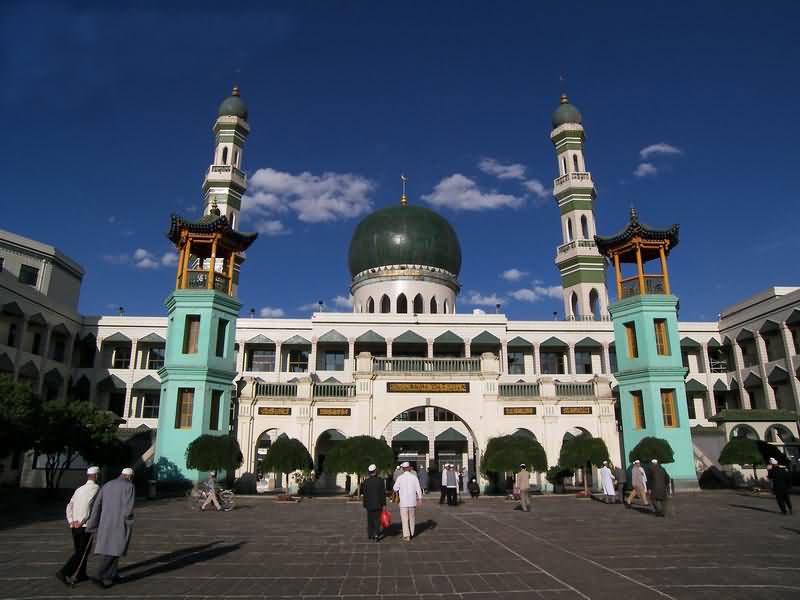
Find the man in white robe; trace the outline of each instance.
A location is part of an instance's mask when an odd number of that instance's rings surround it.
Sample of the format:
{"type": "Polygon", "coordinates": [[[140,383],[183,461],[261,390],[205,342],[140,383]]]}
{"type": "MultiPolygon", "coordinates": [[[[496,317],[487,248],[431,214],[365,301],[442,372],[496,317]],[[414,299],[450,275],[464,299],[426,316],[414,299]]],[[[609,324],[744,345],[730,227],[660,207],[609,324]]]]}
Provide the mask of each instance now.
{"type": "Polygon", "coordinates": [[[398,476],[392,489],[399,494],[399,503],[403,534],[403,540],[409,543],[415,532],[415,508],[422,503],[422,491],[417,477],[411,470],[410,464],[407,462],[402,463],[403,473],[398,476]]]}
{"type": "Polygon", "coordinates": [[[616,498],[615,479],[607,461],[603,461],[603,466],[599,469],[599,473],[604,496],[604,502],[609,503],[614,503],[616,498]]]}

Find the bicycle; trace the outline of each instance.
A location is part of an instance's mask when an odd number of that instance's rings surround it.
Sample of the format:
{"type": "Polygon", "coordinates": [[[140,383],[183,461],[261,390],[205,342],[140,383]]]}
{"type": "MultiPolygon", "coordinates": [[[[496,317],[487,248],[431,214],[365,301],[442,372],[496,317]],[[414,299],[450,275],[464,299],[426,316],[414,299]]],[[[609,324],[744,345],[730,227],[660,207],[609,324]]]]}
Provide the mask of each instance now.
{"type": "MultiPolygon", "coordinates": [[[[197,488],[187,491],[187,498],[190,510],[195,511],[200,511],[208,496],[209,492],[205,489],[197,488]]],[[[222,511],[230,511],[234,509],[235,505],[235,494],[231,489],[217,491],[217,498],[222,511]]]]}

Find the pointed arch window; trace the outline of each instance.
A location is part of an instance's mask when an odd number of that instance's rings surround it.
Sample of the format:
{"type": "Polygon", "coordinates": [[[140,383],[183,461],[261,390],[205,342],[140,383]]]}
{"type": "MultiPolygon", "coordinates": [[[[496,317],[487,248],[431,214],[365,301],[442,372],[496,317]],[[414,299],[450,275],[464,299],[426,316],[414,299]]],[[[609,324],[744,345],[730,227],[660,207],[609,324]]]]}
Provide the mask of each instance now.
{"type": "Polygon", "coordinates": [[[381,303],[380,310],[381,308],[381,313],[389,313],[391,310],[391,305],[389,297],[385,294],[381,299],[381,303]]]}
{"type": "Polygon", "coordinates": [[[571,309],[573,318],[577,318],[578,314],[578,297],[576,293],[577,292],[572,292],[571,299],[571,309]]]}
{"type": "Polygon", "coordinates": [[[574,240],[572,222],[571,218],[568,218],[567,223],[567,241],[570,242],[574,240]]]}
{"type": "Polygon", "coordinates": [[[430,303],[430,314],[437,314],[437,303],[435,297],[432,297],[430,303]]]}
{"type": "Polygon", "coordinates": [[[416,314],[424,314],[424,302],[421,294],[417,294],[414,299],[413,304],[413,312],[416,314]]]}
{"type": "Polygon", "coordinates": [[[375,311],[375,305],[374,301],[372,297],[369,297],[367,303],[367,312],[370,313],[374,313],[375,311]]]}
{"type": "Polygon", "coordinates": [[[446,298],[443,303],[443,312],[444,314],[448,314],[449,312],[449,308],[448,301],[446,298]]]}
{"type": "Polygon", "coordinates": [[[222,164],[227,166],[228,162],[228,148],[224,146],[222,153],[222,164]]]}
{"type": "Polygon", "coordinates": [[[408,310],[407,300],[405,295],[401,293],[397,298],[396,303],[396,312],[399,314],[407,314],[408,310]]]}
{"type": "Polygon", "coordinates": [[[590,310],[595,320],[600,320],[600,308],[599,295],[596,289],[593,288],[589,294],[589,298],[590,310]]]}
{"type": "Polygon", "coordinates": [[[582,215],[581,218],[581,226],[582,238],[585,239],[589,239],[588,219],[587,219],[586,215],[582,215]]]}
{"type": "Polygon", "coordinates": [[[573,159],[574,171],[576,172],[580,172],[579,164],[578,160],[578,156],[575,154],[573,155],[573,159]]]}
{"type": "Polygon", "coordinates": [[[562,160],[563,170],[563,175],[567,174],[567,161],[565,156],[562,160]]]}

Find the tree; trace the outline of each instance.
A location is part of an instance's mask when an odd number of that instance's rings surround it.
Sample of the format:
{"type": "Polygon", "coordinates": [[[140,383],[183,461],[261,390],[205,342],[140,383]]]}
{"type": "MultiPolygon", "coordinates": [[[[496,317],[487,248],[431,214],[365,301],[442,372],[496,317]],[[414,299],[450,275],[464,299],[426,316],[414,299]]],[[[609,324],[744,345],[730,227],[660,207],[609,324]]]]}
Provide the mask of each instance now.
{"type": "Polygon", "coordinates": [[[756,441],[741,437],[731,439],[723,448],[718,461],[720,464],[727,465],[735,464],[740,466],[751,465],[753,469],[754,480],[757,481],[756,466],[765,466],[766,462],[756,442],[756,441]]]}
{"type": "Polygon", "coordinates": [[[649,463],[652,459],[656,459],[662,464],[674,462],[674,453],[668,441],[664,439],[650,436],[641,439],[637,445],[630,451],[629,458],[631,462],[638,459],[643,463],[649,463]]]}
{"type": "Polygon", "coordinates": [[[0,457],[25,451],[33,446],[37,428],[41,416],[42,406],[40,399],[34,395],[29,385],[15,383],[11,377],[3,375],[0,379],[0,457]]]}
{"type": "Polygon", "coordinates": [[[357,485],[360,486],[361,480],[368,472],[369,464],[375,464],[379,472],[390,472],[394,463],[394,454],[390,446],[383,440],[367,435],[362,435],[345,439],[337,444],[331,452],[325,457],[324,470],[329,473],[354,473],[357,477],[357,485]]]}
{"type": "Polygon", "coordinates": [[[45,469],[46,487],[51,490],[59,487],[64,472],[79,454],[87,460],[95,461],[98,466],[110,465],[119,458],[119,447],[115,439],[120,418],[108,411],[100,411],[90,402],[67,402],[60,400],[54,400],[43,404],[33,446],[36,453],[46,456],[45,469]]]}
{"type": "Polygon", "coordinates": [[[580,468],[583,472],[584,488],[584,493],[588,496],[589,493],[588,486],[587,468],[590,464],[598,467],[601,466],[603,461],[609,460],[609,455],[608,450],[603,440],[599,438],[594,438],[587,435],[581,435],[567,439],[563,442],[559,458],[558,464],[564,467],[576,469],[580,468]]]}
{"type": "Polygon", "coordinates": [[[484,474],[491,472],[499,473],[516,471],[520,464],[526,464],[531,472],[543,472],[547,470],[547,461],[545,451],[539,442],[530,438],[512,435],[506,435],[489,439],[480,468],[484,474]]]}
{"type": "Polygon", "coordinates": [[[230,475],[243,464],[243,455],[237,440],[234,436],[224,434],[217,436],[209,434],[205,434],[198,437],[189,444],[186,451],[186,465],[188,469],[196,469],[200,471],[212,471],[223,470],[230,475]]]}
{"type": "Polygon", "coordinates": [[[261,465],[261,469],[262,473],[279,473],[286,474],[288,479],[288,474],[297,470],[307,470],[313,468],[313,461],[306,447],[298,440],[294,438],[283,437],[279,437],[270,447],[266,456],[261,465]]]}

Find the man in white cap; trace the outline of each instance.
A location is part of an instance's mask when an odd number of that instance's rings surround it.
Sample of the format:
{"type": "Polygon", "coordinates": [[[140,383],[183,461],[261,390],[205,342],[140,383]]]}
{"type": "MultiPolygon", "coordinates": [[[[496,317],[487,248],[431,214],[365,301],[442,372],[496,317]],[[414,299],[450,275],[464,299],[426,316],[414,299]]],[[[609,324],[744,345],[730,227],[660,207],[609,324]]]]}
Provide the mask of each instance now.
{"type": "Polygon", "coordinates": [[[455,506],[458,504],[458,477],[453,464],[448,464],[444,474],[444,484],[446,488],[447,502],[448,505],[455,506]]]}
{"type": "Polygon", "coordinates": [[[71,498],[66,508],[66,519],[72,535],[74,553],[60,570],[56,573],[56,577],[65,584],[71,585],[87,579],[86,568],[90,537],[86,530],[86,522],[89,517],[93,503],[99,488],[96,482],[100,469],[96,466],[91,466],[86,470],[87,482],[76,489],[71,498]]]}
{"type": "Polygon", "coordinates": [[[411,468],[409,462],[405,462],[401,465],[403,472],[396,480],[392,489],[399,494],[399,503],[403,533],[403,540],[409,543],[415,532],[415,508],[422,503],[422,491],[420,487],[418,478],[411,472],[411,468]]]}
{"type": "Polygon", "coordinates": [[[599,473],[604,496],[604,503],[614,503],[616,495],[615,482],[614,476],[609,466],[609,461],[604,460],[601,467],[598,472],[599,473]]]}
{"type": "Polygon", "coordinates": [[[118,566],[119,558],[125,555],[130,541],[134,519],[133,514],[135,490],[131,480],[134,473],[131,468],[124,468],[119,477],[105,484],[100,490],[86,526],[87,532],[95,534],[94,553],[102,558],[95,583],[104,588],[108,588],[118,581],[118,566]]]}
{"type": "Polygon", "coordinates": [[[520,503],[520,509],[525,512],[530,512],[529,501],[530,474],[527,470],[526,464],[523,463],[519,465],[520,471],[516,474],[514,487],[519,495],[520,503]]]}
{"type": "Polygon", "coordinates": [[[386,504],[386,500],[385,483],[382,478],[377,476],[377,466],[371,463],[368,468],[368,477],[363,484],[363,505],[367,513],[367,523],[368,539],[378,542],[382,537],[382,529],[380,523],[380,516],[382,511],[386,504]]]}
{"type": "Polygon", "coordinates": [[[787,468],[780,464],[775,457],[769,458],[768,472],[767,476],[772,483],[772,490],[774,494],[780,510],[783,515],[787,514],[788,507],[788,514],[792,515],[793,509],[789,494],[791,487],[791,475],[787,468]]]}
{"type": "Polygon", "coordinates": [[[635,459],[632,468],[632,489],[625,502],[626,507],[630,508],[633,498],[638,496],[643,501],[646,506],[650,506],[647,496],[647,477],[644,470],[641,465],[640,460],[635,459]]]}
{"type": "Polygon", "coordinates": [[[650,494],[654,512],[657,516],[666,517],[667,503],[669,496],[670,478],[667,472],[654,457],[651,461],[650,477],[649,481],[650,487],[650,494]]]}

